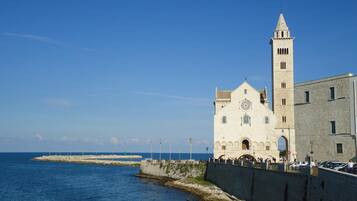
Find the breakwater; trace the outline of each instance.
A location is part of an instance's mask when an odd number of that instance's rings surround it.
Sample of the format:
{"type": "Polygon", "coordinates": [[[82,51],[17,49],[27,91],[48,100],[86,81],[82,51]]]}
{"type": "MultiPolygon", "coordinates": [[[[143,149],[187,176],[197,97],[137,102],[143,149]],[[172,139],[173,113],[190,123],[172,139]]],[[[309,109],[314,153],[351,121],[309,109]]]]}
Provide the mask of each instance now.
{"type": "Polygon", "coordinates": [[[323,168],[319,168],[313,176],[308,173],[291,173],[280,171],[275,171],[249,167],[244,167],[237,164],[228,164],[216,162],[210,162],[207,164],[206,179],[219,187],[226,192],[246,201],[357,201],[357,176],[354,175],[323,168]]]}
{"type": "Polygon", "coordinates": [[[155,176],[160,177],[164,177],[172,179],[181,179],[189,177],[194,178],[199,177],[203,177],[205,173],[206,169],[206,163],[204,162],[186,160],[182,161],[157,160],[143,160],[140,164],[140,172],[143,174],[155,176]]]}
{"type": "Polygon", "coordinates": [[[192,193],[198,196],[205,201],[226,201],[239,200],[226,193],[216,186],[211,183],[204,180],[204,176],[206,172],[206,162],[202,162],[189,160],[179,161],[153,160],[142,160],[140,166],[140,174],[137,176],[155,179],[163,180],[165,185],[184,190],[192,193]]]}
{"type": "Polygon", "coordinates": [[[74,163],[93,164],[104,165],[125,166],[138,166],[140,165],[140,161],[117,160],[118,159],[140,159],[143,157],[139,155],[49,155],[47,156],[42,156],[33,158],[33,160],[42,161],[61,162],[74,163]]]}

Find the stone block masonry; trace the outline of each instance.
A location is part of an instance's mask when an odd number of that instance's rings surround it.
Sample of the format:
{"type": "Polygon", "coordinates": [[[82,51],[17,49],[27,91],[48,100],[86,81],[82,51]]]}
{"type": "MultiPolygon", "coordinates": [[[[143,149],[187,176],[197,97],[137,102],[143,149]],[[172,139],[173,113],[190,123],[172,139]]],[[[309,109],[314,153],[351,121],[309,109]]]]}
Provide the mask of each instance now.
{"type": "Polygon", "coordinates": [[[216,163],[211,162],[207,164],[206,179],[207,180],[215,184],[226,192],[239,198],[248,201],[357,201],[357,176],[324,168],[318,168],[318,176],[311,176],[307,174],[297,173],[289,173],[252,168],[242,167],[236,165],[216,163]]]}
{"type": "Polygon", "coordinates": [[[206,179],[219,187],[226,192],[244,200],[251,201],[306,201],[306,184],[308,179],[306,175],[278,172],[237,166],[225,164],[213,163],[209,163],[207,167],[207,174],[206,179]]]}
{"type": "Polygon", "coordinates": [[[172,179],[180,179],[189,177],[194,178],[199,177],[203,177],[206,170],[206,162],[192,161],[187,160],[183,161],[179,161],[151,160],[142,160],[140,166],[140,173],[143,174],[155,176],[160,177],[164,177],[172,179]]]}

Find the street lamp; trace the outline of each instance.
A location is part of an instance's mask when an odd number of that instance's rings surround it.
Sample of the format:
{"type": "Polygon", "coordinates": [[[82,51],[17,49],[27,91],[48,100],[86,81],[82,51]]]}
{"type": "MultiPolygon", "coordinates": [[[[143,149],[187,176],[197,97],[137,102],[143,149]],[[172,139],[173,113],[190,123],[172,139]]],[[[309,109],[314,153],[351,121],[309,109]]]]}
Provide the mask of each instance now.
{"type": "Polygon", "coordinates": [[[161,160],[161,156],[162,148],[162,142],[160,138],[160,147],[159,160],[161,160]]]}
{"type": "Polygon", "coordinates": [[[152,141],[150,138],[149,142],[150,140],[150,157],[152,161],[153,159],[153,152],[152,141]]]}
{"type": "Polygon", "coordinates": [[[314,152],[313,151],[313,141],[310,141],[310,161],[314,160],[313,159],[312,157],[314,152]]]}
{"type": "Polygon", "coordinates": [[[169,159],[171,162],[171,144],[169,144],[169,159]]]}
{"type": "Polygon", "coordinates": [[[190,148],[190,160],[192,160],[192,138],[189,138],[190,148]]]}
{"type": "Polygon", "coordinates": [[[209,152],[209,147],[207,145],[206,150],[206,151],[208,158],[210,158],[209,155],[208,150],[209,152]]]}

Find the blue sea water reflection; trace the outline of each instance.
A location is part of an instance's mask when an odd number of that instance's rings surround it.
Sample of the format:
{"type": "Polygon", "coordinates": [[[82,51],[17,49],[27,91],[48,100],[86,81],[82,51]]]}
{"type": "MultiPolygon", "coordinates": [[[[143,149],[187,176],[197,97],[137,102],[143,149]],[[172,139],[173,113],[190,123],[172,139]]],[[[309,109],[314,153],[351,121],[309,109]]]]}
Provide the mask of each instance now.
{"type": "MultiPolygon", "coordinates": [[[[73,201],[86,200],[120,201],[129,200],[140,200],[159,201],[163,200],[178,201],[184,200],[193,201],[198,201],[197,197],[182,191],[161,185],[156,181],[134,177],[139,172],[139,168],[135,167],[117,166],[106,166],[81,164],[59,163],[36,161],[30,160],[34,157],[49,153],[0,153],[0,201],[20,201],[24,200],[29,201],[55,201],[69,200],[73,201]]],[[[201,159],[205,159],[207,154],[197,154],[194,158],[201,159]]],[[[151,154],[145,153],[144,158],[149,158],[151,154]]],[[[161,156],[166,158],[167,153],[161,156]]]]}

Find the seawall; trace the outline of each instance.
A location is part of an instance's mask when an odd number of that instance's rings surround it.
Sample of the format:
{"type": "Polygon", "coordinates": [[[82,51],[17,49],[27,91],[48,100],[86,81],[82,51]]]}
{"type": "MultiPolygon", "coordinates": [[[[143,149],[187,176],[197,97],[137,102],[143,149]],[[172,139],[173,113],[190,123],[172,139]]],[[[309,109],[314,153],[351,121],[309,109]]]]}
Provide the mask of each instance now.
{"type": "Polygon", "coordinates": [[[73,163],[90,164],[104,165],[123,166],[138,166],[140,165],[140,161],[130,161],[112,160],[115,159],[138,159],[143,158],[139,155],[51,155],[49,156],[44,156],[36,157],[32,160],[42,161],[59,162],[73,163]]]}
{"type": "Polygon", "coordinates": [[[226,192],[246,201],[357,201],[357,176],[349,174],[343,173],[328,169],[318,169],[317,176],[311,176],[310,174],[298,173],[289,173],[278,171],[274,171],[236,165],[210,162],[207,165],[206,179],[219,187],[226,192]]]}
{"type": "Polygon", "coordinates": [[[198,196],[204,201],[232,201],[237,199],[233,197],[226,193],[216,186],[204,180],[204,175],[206,171],[206,162],[192,161],[188,160],[184,161],[144,160],[142,160],[140,166],[140,173],[138,176],[147,178],[156,179],[162,180],[166,186],[174,187],[182,190],[187,191],[198,196]]]}
{"type": "Polygon", "coordinates": [[[163,177],[171,179],[181,179],[189,177],[194,178],[199,177],[203,177],[205,173],[206,169],[206,164],[205,162],[193,161],[188,160],[182,161],[148,160],[143,160],[140,164],[140,173],[143,174],[159,177],[163,177]]]}

